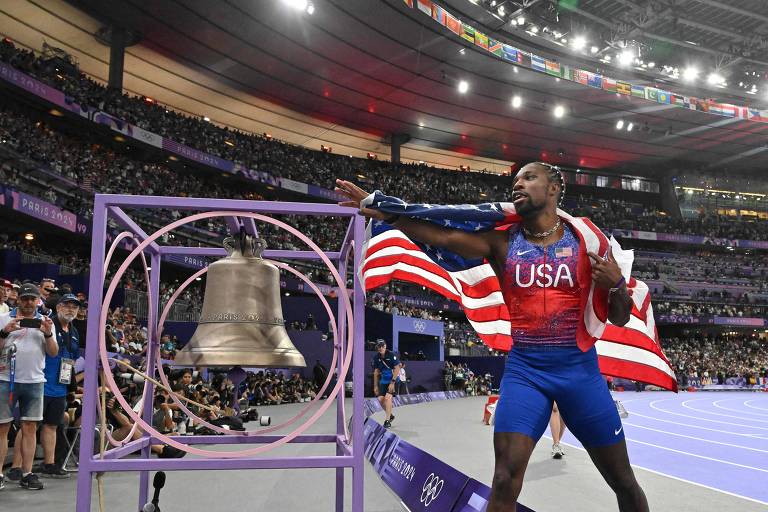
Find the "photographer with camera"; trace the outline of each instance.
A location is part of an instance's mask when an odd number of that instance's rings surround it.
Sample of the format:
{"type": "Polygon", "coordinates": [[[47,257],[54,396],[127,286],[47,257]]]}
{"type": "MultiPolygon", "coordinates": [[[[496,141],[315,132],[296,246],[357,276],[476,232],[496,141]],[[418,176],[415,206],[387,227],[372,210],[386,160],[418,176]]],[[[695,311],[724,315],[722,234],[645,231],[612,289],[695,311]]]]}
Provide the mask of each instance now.
{"type": "MultiPolygon", "coordinates": [[[[52,357],[57,355],[59,350],[53,320],[40,314],[36,309],[41,296],[38,287],[31,284],[23,284],[18,291],[19,306],[8,314],[0,316],[0,462],[5,460],[8,444],[7,436],[13,417],[13,409],[18,402],[20,408],[23,442],[15,447],[22,452],[22,465],[19,471],[9,471],[9,479],[18,480],[20,486],[27,489],[38,490],[44,487],[38,476],[31,472],[36,444],[36,435],[37,423],[43,419],[43,403],[45,376],[44,371],[46,354],[52,357]]],[[[5,478],[0,476],[0,489],[5,485],[5,478]]]]}
{"type": "MultiPolygon", "coordinates": [[[[43,422],[40,438],[44,453],[44,462],[39,471],[41,476],[52,478],[68,478],[69,474],[61,467],[65,453],[61,449],[64,445],[63,430],[68,388],[72,385],[75,362],[80,356],[79,335],[72,323],[80,307],[80,302],[74,295],[68,294],[59,298],[56,307],[56,314],[53,319],[58,347],[58,354],[54,356],[46,355],[44,372],[45,376],[43,407],[43,422]],[[56,458],[57,437],[60,450],[56,458]]],[[[12,467],[18,468],[22,465],[21,451],[15,451],[12,467]]],[[[21,431],[16,438],[17,445],[23,441],[25,434],[21,431]]]]}

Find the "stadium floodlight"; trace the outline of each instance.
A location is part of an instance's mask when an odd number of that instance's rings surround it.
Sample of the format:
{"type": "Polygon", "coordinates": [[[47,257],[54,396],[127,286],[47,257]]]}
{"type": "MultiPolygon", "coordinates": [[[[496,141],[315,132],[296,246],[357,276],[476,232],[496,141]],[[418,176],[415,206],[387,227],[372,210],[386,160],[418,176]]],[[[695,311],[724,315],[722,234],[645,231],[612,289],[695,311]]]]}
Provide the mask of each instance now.
{"type": "Polygon", "coordinates": [[[616,124],[616,129],[619,130],[623,129],[624,125],[624,121],[622,120],[618,120],[616,124]]]}
{"type": "Polygon", "coordinates": [[[512,107],[515,108],[519,108],[522,104],[522,99],[519,95],[515,95],[512,99],[512,107]]]}
{"type": "Polygon", "coordinates": [[[459,92],[460,93],[464,94],[468,92],[469,88],[469,83],[464,80],[459,81],[459,82],[457,87],[459,92]]]}
{"type": "Polygon", "coordinates": [[[306,10],[309,4],[308,0],[283,0],[283,3],[295,9],[300,10],[306,10]]]}
{"type": "Polygon", "coordinates": [[[693,81],[699,76],[699,71],[696,67],[690,66],[685,68],[682,75],[684,81],[689,82],[693,81]]]}
{"type": "Polygon", "coordinates": [[[635,58],[635,54],[633,50],[629,49],[625,49],[617,56],[620,64],[623,66],[626,66],[631,64],[635,58]]]}
{"type": "Polygon", "coordinates": [[[553,113],[556,118],[562,118],[565,114],[565,107],[561,105],[557,105],[554,109],[553,113]]]}
{"type": "Polygon", "coordinates": [[[523,16],[519,16],[516,21],[517,25],[520,26],[524,25],[525,23],[525,17],[523,16]]]}
{"type": "Polygon", "coordinates": [[[593,54],[595,54],[599,52],[599,48],[597,46],[593,46],[590,48],[590,52],[593,54]]]}
{"type": "Polygon", "coordinates": [[[632,131],[634,126],[632,122],[629,122],[627,126],[627,131],[630,132],[632,131]]]}
{"type": "Polygon", "coordinates": [[[724,81],[724,77],[718,73],[717,72],[713,72],[708,75],[707,80],[708,84],[713,85],[721,85],[724,81]]]}

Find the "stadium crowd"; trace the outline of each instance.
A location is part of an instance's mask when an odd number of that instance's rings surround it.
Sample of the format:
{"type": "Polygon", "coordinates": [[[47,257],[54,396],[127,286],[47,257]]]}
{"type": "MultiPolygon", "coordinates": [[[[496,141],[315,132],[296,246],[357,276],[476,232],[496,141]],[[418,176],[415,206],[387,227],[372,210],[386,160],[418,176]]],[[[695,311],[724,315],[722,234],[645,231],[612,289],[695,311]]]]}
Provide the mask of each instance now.
{"type": "MultiPolygon", "coordinates": [[[[138,126],[208,153],[231,160],[248,168],[267,171],[273,175],[331,188],[336,178],[360,181],[370,188],[377,188],[412,201],[428,201],[432,203],[453,203],[508,200],[511,178],[497,175],[447,171],[422,165],[404,164],[393,166],[386,162],[351,158],[294,146],[264,135],[251,134],[213,124],[200,117],[182,114],[165,107],[146,97],[134,97],[112,91],[81,73],[71,75],[57,71],[32,52],[15,46],[12,41],[0,42],[0,59],[50,85],[63,90],[79,103],[101,109],[138,126]],[[430,191],[427,197],[413,197],[413,191],[430,191]]],[[[763,223],[742,221],[724,216],[705,214],[697,219],[674,218],[647,204],[639,215],[635,204],[617,200],[594,199],[580,202],[573,214],[589,214],[599,226],[666,232],[732,239],[768,240],[768,227],[763,223]]],[[[150,193],[160,192],[181,195],[202,195],[210,197],[242,197],[237,193],[223,191],[223,180],[204,182],[188,174],[168,181],[167,167],[161,166],[147,168],[126,162],[129,170],[104,166],[89,176],[78,176],[77,172],[98,167],[91,159],[87,146],[71,149],[77,159],[85,159],[90,165],[69,165],[65,162],[50,162],[51,167],[81,183],[90,183],[93,190],[150,193]],[[178,190],[167,187],[171,184],[178,185],[178,190]],[[134,169],[140,179],[134,180],[134,169]]],[[[27,126],[16,138],[33,147],[36,143],[29,139],[42,139],[41,131],[51,131],[42,126],[36,133],[27,126]]],[[[36,150],[43,160],[52,159],[51,149],[65,147],[60,139],[36,150]]],[[[119,159],[116,154],[108,154],[105,159],[119,159]]]]}

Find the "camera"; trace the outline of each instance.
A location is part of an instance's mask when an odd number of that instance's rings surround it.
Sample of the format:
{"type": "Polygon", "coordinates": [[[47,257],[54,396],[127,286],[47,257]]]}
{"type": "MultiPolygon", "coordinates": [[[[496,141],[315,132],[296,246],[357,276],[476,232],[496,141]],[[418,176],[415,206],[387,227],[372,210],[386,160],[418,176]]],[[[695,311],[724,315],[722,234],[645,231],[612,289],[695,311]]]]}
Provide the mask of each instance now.
{"type": "Polygon", "coordinates": [[[40,328],[42,324],[42,320],[38,318],[22,318],[19,323],[20,327],[25,328],[40,328]]]}

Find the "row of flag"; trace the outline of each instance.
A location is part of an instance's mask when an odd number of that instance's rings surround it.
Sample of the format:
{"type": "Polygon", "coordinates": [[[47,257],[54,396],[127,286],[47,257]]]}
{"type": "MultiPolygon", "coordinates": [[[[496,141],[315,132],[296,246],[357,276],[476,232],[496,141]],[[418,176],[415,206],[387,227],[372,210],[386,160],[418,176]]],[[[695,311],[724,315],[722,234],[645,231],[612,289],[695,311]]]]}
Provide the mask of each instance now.
{"type": "Polygon", "coordinates": [[[485,50],[503,60],[553,76],[609,92],[640,98],[651,101],[727,117],[768,123],[768,110],[761,110],[682,95],[653,87],[633,84],[555,62],[519,49],[490,37],[460,20],[442,7],[429,0],[404,0],[405,4],[412,8],[416,8],[461,38],[485,50]]]}

